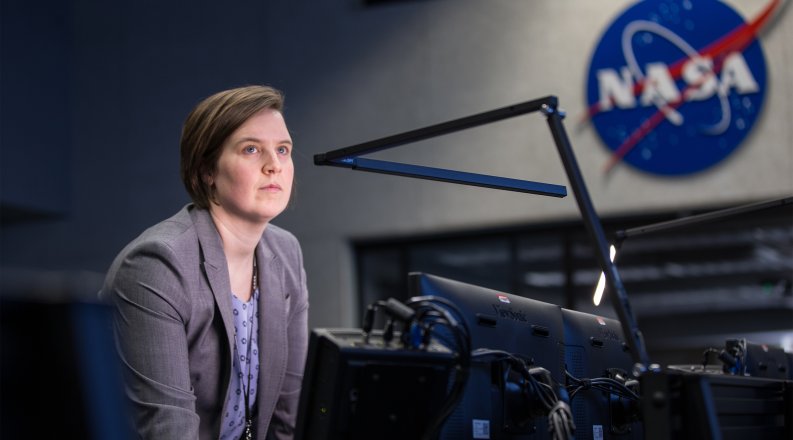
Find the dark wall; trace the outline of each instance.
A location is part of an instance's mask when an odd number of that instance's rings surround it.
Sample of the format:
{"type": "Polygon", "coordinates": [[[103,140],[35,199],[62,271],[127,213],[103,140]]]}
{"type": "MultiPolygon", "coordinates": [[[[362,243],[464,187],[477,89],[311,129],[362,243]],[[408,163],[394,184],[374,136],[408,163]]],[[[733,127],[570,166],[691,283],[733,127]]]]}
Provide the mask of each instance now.
{"type": "Polygon", "coordinates": [[[188,201],[178,176],[178,142],[183,118],[200,99],[222,89],[247,84],[268,83],[268,9],[266,1],[244,1],[231,4],[211,1],[175,2],[110,2],[86,0],[67,2],[48,0],[32,5],[23,0],[2,0],[1,102],[2,200],[2,230],[0,234],[0,264],[6,271],[24,267],[45,270],[86,270],[103,272],[123,245],[148,226],[172,214],[188,201]]]}
{"type": "Polygon", "coordinates": [[[42,5],[37,2],[3,1],[0,5],[0,91],[2,98],[0,105],[0,191],[1,214],[4,221],[26,220],[61,214],[68,208],[70,148],[69,67],[69,45],[66,38],[70,33],[67,5],[55,1],[42,5]]]}

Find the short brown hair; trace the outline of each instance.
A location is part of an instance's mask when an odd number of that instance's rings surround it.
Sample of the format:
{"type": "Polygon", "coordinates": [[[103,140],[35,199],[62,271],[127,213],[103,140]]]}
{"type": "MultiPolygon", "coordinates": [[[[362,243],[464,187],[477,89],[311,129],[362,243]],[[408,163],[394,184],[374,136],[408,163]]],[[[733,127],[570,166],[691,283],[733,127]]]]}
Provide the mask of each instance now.
{"type": "Polygon", "coordinates": [[[272,109],[282,112],[284,99],[283,94],[274,88],[266,86],[249,86],[227,90],[217,93],[200,102],[191,112],[184,123],[180,144],[180,175],[184,185],[192,200],[198,207],[208,209],[212,194],[212,190],[206,182],[205,177],[214,173],[225,142],[234,131],[252,116],[264,109],[272,109]]]}

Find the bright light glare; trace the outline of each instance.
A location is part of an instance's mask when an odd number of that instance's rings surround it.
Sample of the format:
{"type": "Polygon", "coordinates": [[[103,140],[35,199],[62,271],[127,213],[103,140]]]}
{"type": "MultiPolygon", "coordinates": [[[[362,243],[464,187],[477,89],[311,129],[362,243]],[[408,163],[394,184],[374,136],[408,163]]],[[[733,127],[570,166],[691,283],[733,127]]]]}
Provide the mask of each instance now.
{"type": "MultiPolygon", "coordinates": [[[[595,306],[599,306],[605,289],[605,275],[602,271],[595,291],[593,297],[593,302],[595,306]]],[[[616,253],[616,248],[612,244],[610,247],[610,258],[613,263],[616,253]]]]}

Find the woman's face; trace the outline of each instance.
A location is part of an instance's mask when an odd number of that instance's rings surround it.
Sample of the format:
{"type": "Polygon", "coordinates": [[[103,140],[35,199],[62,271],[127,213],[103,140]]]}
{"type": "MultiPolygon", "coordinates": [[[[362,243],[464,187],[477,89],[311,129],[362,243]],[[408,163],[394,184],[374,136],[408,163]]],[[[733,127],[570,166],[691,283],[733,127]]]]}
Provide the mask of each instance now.
{"type": "Polygon", "coordinates": [[[293,180],[294,168],[291,156],[292,142],[282,114],[278,110],[264,109],[252,116],[229,136],[222,148],[215,173],[209,178],[210,184],[214,186],[214,201],[210,209],[222,211],[224,215],[255,224],[265,224],[282,212],[286,207],[290,197],[293,180]]]}

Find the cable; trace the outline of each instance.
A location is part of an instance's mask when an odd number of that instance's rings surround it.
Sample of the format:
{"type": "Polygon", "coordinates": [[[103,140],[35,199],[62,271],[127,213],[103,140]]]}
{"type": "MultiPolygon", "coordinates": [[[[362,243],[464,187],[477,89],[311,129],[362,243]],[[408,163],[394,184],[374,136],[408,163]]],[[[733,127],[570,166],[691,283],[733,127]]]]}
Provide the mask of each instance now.
{"type": "Polygon", "coordinates": [[[368,306],[363,318],[363,323],[362,327],[363,333],[363,342],[368,344],[370,335],[374,324],[375,313],[380,307],[385,305],[387,302],[380,300],[374,303],[373,303],[368,306]]]}
{"type": "Polygon", "coordinates": [[[628,384],[634,386],[638,385],[638,381],[632,380],[627,380],[623,383],[615,379],[606,377],[594,378],[577,378],[565,370],[566,378],[574,384],[567,386],[571,401],[579,391],[587,390],[592,388],[609,393],[618,395],[618,396],[636,401],[640,401],[640,396],[628,387],[628,384]]]}
{"type": "Polygon", "coordinates": [[[551,433],[553,439],[572,439],[574,434],[575,426],[573,422],[572,415],[569,405],[563,401],[559,399],[549,413],[549,430],[551,433]]]}
{"type": "Polygon", "coordinates": [[[444,422],[453,411],[461,399],[469,376],[471,353],[470,332],[461,313],[453,303],[443,298],[431,296],[421,296],[409,299],[406,305],[415,310],[413,320],[425,329],[422,346],[426,347],[431,339],[431,335],[436,334],[435,328],[440,325],[445,326],[450,330],[456,343],[455,357],[456,363],[454,370],[454,382],[447,398],[437,415],[429,424],[422,438],[426,440],[434,439],[444,422]]]}
{"type": "MultiPolygon", "coordinates": [[[[528,363],[521,357],[511,353],[500,350],[486,349],[478,349],[472,352],[472,358],[494,357],[498,360],[506,362],[517,369],[525,381],[527,395],[536,397],[543,407],[547,416],[549,424],[549,431],[553,440],[565,440],[572,439],[575,431],[575,426],[570,408],[567,402],[559,398],[559,394],[554,389],[554,385],[559,386],[553,380],[548,370],[540,367],[529,368],[528,363]]],[[[563,393],[564,388],[560,387],[563,393]]]]}

